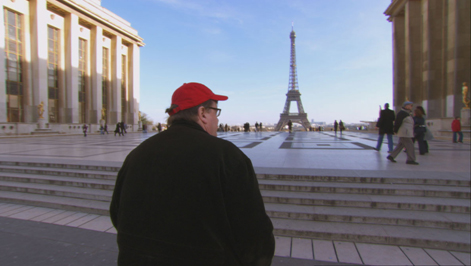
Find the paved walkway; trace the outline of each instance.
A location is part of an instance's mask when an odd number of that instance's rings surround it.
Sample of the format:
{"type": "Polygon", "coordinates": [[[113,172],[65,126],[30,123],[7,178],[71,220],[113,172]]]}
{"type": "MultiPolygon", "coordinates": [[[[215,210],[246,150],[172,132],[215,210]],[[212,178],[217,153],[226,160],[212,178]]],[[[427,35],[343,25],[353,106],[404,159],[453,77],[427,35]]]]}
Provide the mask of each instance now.
{"type": "MultiPolygon", "coordinates": [[[[437,140],[429,141],[430,153],[423,156],[417,155],[418,166],[405,164],[406,154],[401,154],[396,158],[397,164],[387,161],[387,143],[383,143],[383,150],[378,152],[373,149],[376,145],[377,134],[354,132],[347,132],[341,135],[330,132],[298,132],[294,134],[274,132],[250,133],[230,132],[219,134],[219,137],[231,141],[244,151],[251,159],[257,173],[298,174],[352,175],[366,177],[384,177],[445,178],[455,176],[466,179],[470,179],[470,145],[437,140]]],[[[0,265],[115,265],[117,250],[115,239],[116,232],[109,221],[109,217],[52,209],[0,203],[0,246],[5,252],[0,252],[0,265]]],[[[324,241],[283,237],[277,237],[276,256],[273,265],[336,265],[350,263],[372,265],[471,265],[470,253],[452,252],[438,250],[336,241],[324,241]]],[[[0,160],[25,161],[36,161],[98,165],[120,166],[128,153],[141,142],[154,134],[131,133],[123,137],[108,135],[78,135],[39,137],[0,137],[0,160]]]]}

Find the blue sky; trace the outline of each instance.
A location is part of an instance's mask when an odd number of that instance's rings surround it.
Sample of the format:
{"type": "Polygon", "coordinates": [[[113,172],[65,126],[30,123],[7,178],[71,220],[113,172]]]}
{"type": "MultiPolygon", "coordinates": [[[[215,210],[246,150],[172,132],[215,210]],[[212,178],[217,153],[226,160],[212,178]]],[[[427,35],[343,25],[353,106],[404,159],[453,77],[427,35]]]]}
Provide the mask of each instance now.
{"type": "MultiPolygon", "coordinates": [[[[173,91],[187,81],[204,83],[216,93],[229,96],[229,100],[218,104],[221,109],[220,123],[235,124],[262,122],[266,124],[277,123],[285,103],[289,80],[290,46],[289,36],[293,21],[296,34],[296,52],[298,80],[302,103],[309,120],[331,122],[341,120],[347,123],[357,123],[362,120],[377,120],[379,105],[392,101],[392,33],[391,24],[383,13],[391,2],[390,0],[132,0],[103,0],[101,5],[130,22],[144,40],[146,46],[141,48],[141,89],[140,110],[156,122],[164,122],[168,116],[163,112],[169,106],[173,91]]],[[[291,112],[298,112],[292,103],[291,112]]]]}

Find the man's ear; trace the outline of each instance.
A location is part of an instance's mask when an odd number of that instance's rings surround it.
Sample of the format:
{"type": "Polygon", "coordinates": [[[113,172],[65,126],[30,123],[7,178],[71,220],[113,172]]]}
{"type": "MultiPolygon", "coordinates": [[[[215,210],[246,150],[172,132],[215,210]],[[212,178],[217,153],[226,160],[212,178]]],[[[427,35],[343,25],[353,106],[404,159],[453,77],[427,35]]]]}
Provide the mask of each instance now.
{"type": "Polygon", "coordinates": [[[204,107],[202,106],[201,105],[198,109],[198,120],[202,122],[200,123],[207,124],[207,118],[206,116],[207,114],[204,107]]]}

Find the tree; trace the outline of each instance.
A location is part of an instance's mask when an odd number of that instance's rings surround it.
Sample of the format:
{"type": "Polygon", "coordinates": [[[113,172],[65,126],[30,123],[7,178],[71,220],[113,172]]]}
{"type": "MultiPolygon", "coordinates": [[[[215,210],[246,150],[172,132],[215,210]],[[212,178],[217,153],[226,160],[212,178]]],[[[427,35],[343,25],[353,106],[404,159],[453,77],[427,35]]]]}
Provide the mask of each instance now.
{"type": "Polygon", "coordinates": [[[144,124],[147,125],[151,125],[152,127],[153,123],[152,119],[150,119],[146,113],[142,112],[141,113],[141,121],[144,126],[144,124]]]}

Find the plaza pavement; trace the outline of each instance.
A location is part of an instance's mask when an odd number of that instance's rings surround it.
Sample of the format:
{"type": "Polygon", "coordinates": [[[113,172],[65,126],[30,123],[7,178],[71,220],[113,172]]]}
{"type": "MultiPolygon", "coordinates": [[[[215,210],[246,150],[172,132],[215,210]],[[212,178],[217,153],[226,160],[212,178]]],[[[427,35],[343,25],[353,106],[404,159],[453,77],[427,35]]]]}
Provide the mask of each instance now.
{"type": "MultiPolygon", "coordinates": [[[[243,151],[252,161],[257,173],[276,174],[377,177],[445,178],[455,176],[470,178],[470,143],[454,144],[450,141],[436,140],[429,141],[430,153],[424,156],[417,155],[418,166],[405,164],[406,156],[403,152],[396,158],[397,164],[387,160],[387,139],[380,152],[374,150],[377,134],[361,132],[347,132],[335,134],[330,132],[297,132],[293,134],[286,132],[235,132],[219,133],[218,137],[231,141],[243,151]]],[[[0,246],[3,250],[0,254],[0,265],[115,265],[117,252],[115,231],[106,216],[91,215],[68,212],[68,222],[58,219],[61,210],[24,206],[0,202],[0,246]],[[49,213],[57,216],[39,219],[32,213],[49,213]],[[74,221],[71,217],[77,217],[74,221]]],[[[129,152],[140,143],[156,133],[130,133],[123,137],[93,134],[86,137],[79,135],[30,136],[8,136],[0,137],[0,161],[73,163],[119,167],[129,152]]],[[[411,251],[404,247],[333,241],[317,242],[306,239],[277,237],[277,250],[273,265],[337,265],[351,263],[373,265],[412,265],[411,251]],[[341,253],[340,244],[352,247],[348,252],[341,253]]],[[[470,254],[466,253],[414,248],[420,251],[428,265],[470,265],[470,254]]]]}

